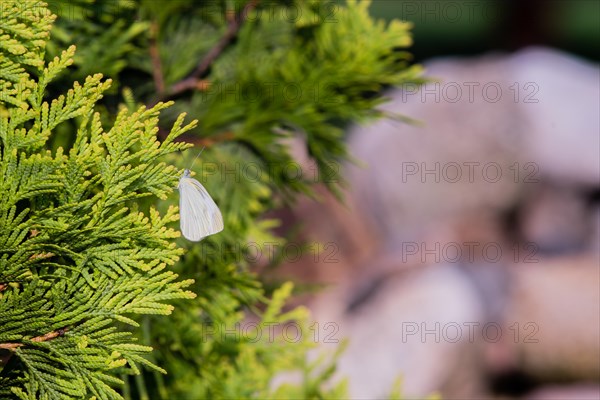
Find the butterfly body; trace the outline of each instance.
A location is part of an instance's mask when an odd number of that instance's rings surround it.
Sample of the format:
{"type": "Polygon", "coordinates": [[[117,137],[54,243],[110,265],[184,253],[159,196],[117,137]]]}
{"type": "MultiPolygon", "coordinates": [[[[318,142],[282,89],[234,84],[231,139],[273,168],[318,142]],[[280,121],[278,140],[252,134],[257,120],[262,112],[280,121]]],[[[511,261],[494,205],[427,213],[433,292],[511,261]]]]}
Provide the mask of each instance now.
{"type": "Polygon", "coordinates": [[[180,194],[180,226],[183,236],[190,241],[199,241],[208,236],[222,231],[224,227],[222,215],[218,207],[200,182],[191,177],[190,170],[186,169],[180,179],[178,187],[180,194]]]}

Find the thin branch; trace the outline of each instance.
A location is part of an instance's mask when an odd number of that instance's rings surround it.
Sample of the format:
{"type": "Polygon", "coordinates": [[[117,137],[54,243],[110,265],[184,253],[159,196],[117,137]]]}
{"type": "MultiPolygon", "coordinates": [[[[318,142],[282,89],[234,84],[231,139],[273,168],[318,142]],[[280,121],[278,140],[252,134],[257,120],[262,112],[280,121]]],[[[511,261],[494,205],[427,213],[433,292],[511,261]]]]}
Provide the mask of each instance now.
{"type": "Polygon", "coordinates": [[[159,100],[162,101],[180,94],[187,91],[196,89],[201,90],[205,85],[201,79],[206,73],[214,62],[222,53],[238,34],[249,13],[257,7],[259,0],[250,0],[244,7],[242,11],[234,17],[229,19],[228,27],[225,33],[216,44],[206,55],[190,75],[186,78],[176,83],[169,89],[167,93],[159,94],[159,100]]]}
{"type": "Polygon", "coordinates": [[[161,97],[164,93],[165,87],[162,69],[162,65],[159,52],[158,45],[158,25],[156,21],[153,21],[151,25],[150,32],[150,45],[149,50],[152,63],[152,70],[153,78],[157,92],[161,97]]]}
{"type": "MultiPolygon", "coordinates": [[[[185,134],[175,140],[178,142],[184,142],[193,144],[199,147],[207,147],[209,148],[217,144],[225,142],[230,142],[235,139],[235,134],[230,131],[226,131],[210,137],[200,137],[196,135],[192,134],[185,134]]],[[[168,132],[162,128],[159,132],[159,137],[163,138],[167,136],[168,132]]]]}
{"type": "MultiPolygon", "coordinates": [[[[50,332],[40,336],[35,337],[29,340],[32,342],[43,342],[51,340],[64,335],[68,328],[62,328],[55,331],[50,332]]],[[[0,349],[4,349],[13,351],[17,348],[26,345],[26,343],[0,343],[0,349]]]]}
{"type": "Polygon", "coordinates": [[[0,283],[0,292],[4,291],[8,286],[8,284],[4,283],[0,283]]]}

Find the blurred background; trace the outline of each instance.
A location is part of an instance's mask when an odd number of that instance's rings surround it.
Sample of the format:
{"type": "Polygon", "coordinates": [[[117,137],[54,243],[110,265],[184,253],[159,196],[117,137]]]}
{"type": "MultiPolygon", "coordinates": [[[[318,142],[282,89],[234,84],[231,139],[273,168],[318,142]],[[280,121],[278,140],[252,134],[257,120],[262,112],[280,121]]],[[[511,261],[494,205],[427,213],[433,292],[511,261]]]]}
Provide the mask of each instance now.
{"type": "Polygon", "coordinates": [[[498,1],[481,0],[444,2],[425,0],[411,1],[379,0],[372,3],[371,10],[373,16],[389,20],[395,18],[414,22],[415,43],[411,49],[417,60],[423,60],[444,55],[471,55],[494,51],[515,51],[528,46],[537,45],[545,45],[597,61],[600,55],[596,45],[600,39],[599,21],[600,5],[595,1],[584,0],[564,1],[560,0],[498,1]]]}
{"type": "MultiPolygon", "coordinates": [[[[595,1],[412,1],[378,0],[371,5],[371,15],[388,20],[395,18],[414,22],[414,60],[424,65],[430,82],[417,91],[413,86],[388,92],[391,102],[382,107],[420,122],[409,126],[388,120],[347,131],[350,150],[360,163],[341,167],[350,182],[344,206],[322,190],[322,203],[303,198],[296,207],[280,212],[289,230],[301,225],[300,238],[325,243],[324,253],[286,264],[274,273],[277,279],[288,278],[323,289],[298,299],[313,309],[324,347],[348,337],[350,346],[340,359],[338,375],[348,377],[353,398],[380,398],[400,375],[404,394],[413,399],[436,392],[448,399],[600,399],[600,261],[599,257],[600,193],[600,73],[597,62],[600,39],[600,3],[595,1]]],[[[307,164],[300,149],[296,157],[307,164]]]]}

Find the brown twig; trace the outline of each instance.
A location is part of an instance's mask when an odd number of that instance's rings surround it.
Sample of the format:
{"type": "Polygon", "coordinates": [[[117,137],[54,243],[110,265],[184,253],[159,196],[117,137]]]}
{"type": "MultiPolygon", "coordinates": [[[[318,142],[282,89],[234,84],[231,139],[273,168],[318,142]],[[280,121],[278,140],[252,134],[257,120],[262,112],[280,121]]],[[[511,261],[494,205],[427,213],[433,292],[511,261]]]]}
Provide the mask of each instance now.
{"type": "Polygon", "coordinates": [[[195,135],[191,134],[185,134],[176,141],[181,141],[193,144],[199,147],[210,147],[223,142],[229,142],[235,139],[235,135],[232,131],[227,131],[208,137],[199,137],[195,135]]]}
{"type": "Polygon", "coordinates": [[[190,75],[186,78],[176,83],[165,93],[158,95],[159,101],[163,101],[167,99],[178,95],[189,90],[197,89],[201,90],[207,86],[202,83],[201,77],[208,71],[210,67],[237,35],[248,15],[258,4],[259,0],[251,0],[244,6],[243,10],[234,17],[227,18],[229,22],[225,33],[216,44],[206,55],[190,75]]]}
{"type": "Polygon", "coordinates": [[[159,52],[158,45],[158,25],[156,21],[153,21],[150,28],[150,46],[149,50],[152,63],[152,70],[153,78],[156,88],[157,92],[161,97],[164,93],[165,87],[162,69],[162,65],[159,52]]]}
{"type": "MultiPolygon", "coordinates": [[[[50,332],[43,335],[32,338],[30,341],[35,342],[43,342],[51,340],[64,335],[64,333],[69,329],[65,328],[62,328],[55,331],[50,332]]],[[[0,343],[0,349],[13,350],[19,347],[26,345],[26,343],[0,343]]]]}
{"type": "Polygon", "coordinates": [[[4,283],[0,283],[0,292],[4,291],[8,286],[8,284],[4,283]]]}

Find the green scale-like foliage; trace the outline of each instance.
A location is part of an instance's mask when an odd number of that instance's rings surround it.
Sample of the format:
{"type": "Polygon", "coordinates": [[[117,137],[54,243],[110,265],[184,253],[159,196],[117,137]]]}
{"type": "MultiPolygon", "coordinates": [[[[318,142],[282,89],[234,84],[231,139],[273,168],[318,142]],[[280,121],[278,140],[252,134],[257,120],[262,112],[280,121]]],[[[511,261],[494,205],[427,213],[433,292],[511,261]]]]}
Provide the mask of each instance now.
{"type": "Polygon", "coordinates": [[[183,114],[161,144],[156,139],[158,113],[169,105],[161,103],[150,109],[143,107],[134,112],[122,109],[110,129],[104,128],[94,107],[111,83],[96,74],[52,101],[44,101],[45,90],[50,81],[71,64],[75,49],[71,47],[47,65],[44,61],[44,47],[54,17],[37,2],[23,3],[3,1],[0,18],[0,54],[2,99],[0,110],[0,351],[9,352],[0,374],[0,398],[16,396],[23,399],[83,398],[94,395],[102,399],[122,398],[111,386],[123,384],[116,373],[139,373],[139,364],[163,371],[143,357],[152,348],[138,344],[131,332],[122,327],[140,325],[131,317],[137,314],[169,315],[174,307],[165,301],[195,297],[193,293],[184,289],[194,282],[181,279],[167,268],[178,260],[183,251],[172,242],[180,234],[165,225],[177,219],[177,210],[174,206],[162,215],[154,208],[139,209],[136,199],[152,196],[164,199],[176,187],[179,170],[158,160],[167,154],[182,150],[189,145],[172,141],[195,124],[182,126],[183,114]],[[57,126],[66,121],[74,121],[77,126],[75,141],[70,149],[52,152],[44,148],[57,126]]]}

